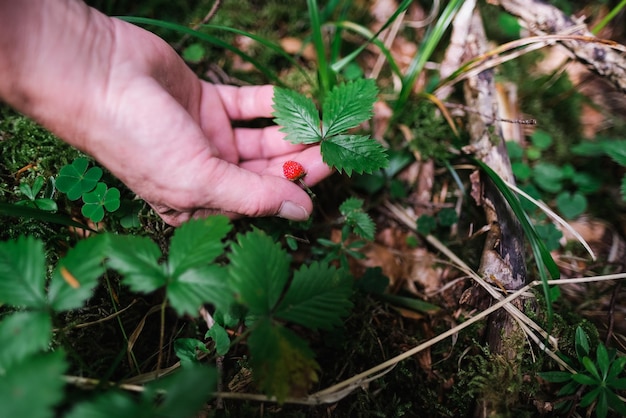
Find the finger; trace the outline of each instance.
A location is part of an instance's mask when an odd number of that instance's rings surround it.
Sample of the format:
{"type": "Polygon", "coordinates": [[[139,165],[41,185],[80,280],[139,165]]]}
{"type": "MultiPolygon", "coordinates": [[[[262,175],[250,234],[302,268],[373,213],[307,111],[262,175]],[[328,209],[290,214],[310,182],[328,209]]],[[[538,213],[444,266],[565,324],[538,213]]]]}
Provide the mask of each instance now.
{"type": "Polygon", "coordinates": [[[267,160],[253,160],[240,163],[241,167],[258,173],[267,174],[281,178],[284,178],[283,169],[283,165],[286,161],[291,160],[299,162],[304,168],[306,175],[302,180],[308,185],[313,185],[318,183],[330,175],[334,172],[322,159],[319,146],[311,146],[299,152],[287,154],[267,160]]]}
{"type": "Polygon", "coordinates": [[[219,96],[225,109],[227,114],[231,120],[247,120],[257,118],[270,118],[273,111],[272,105],[273,103],[273,86],[269,85],[257,86],[247,86],[241,87],[222,85],[215,85],[214,89],[219,96]]]}
{"type": "Polygon", "coordinates": [[[213,159],[207,171],[207,179],[203,184],[207,184],[205,199],[201,198],[196,207],[209,209],[218,208],[224,211],[252,217],[267,216],[279,216],[288,219],[302,221],[308,219],[312,209],[312,202],[308,194],[298,186],[279,176],[254,173],[222,160],[213,159]]]}
{"type": "Polygon", "coordinates": [[[299,152],[307,147],[298,143],[297,145],[284,140],[284,134],[279,131],[279,126],[272,126],[261,129],[239,128],[234,130],[235,144],[237,148],[240,160],[270,159],[279,156],[299,152]]]}

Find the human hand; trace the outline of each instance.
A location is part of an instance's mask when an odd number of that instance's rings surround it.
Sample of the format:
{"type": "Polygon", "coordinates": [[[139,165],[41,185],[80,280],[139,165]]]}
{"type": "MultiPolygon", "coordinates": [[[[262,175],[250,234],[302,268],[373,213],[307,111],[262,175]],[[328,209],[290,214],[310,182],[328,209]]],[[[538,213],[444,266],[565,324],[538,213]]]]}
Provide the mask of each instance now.
{"type": "Polygon", "coordinates": [[[260,129],[233,128],[230,122],[270,116],[273,92],[271,86],[245,87],[219,86],[200,81],[166,43],[151,33],[122,21],[109,18],[79,2],[58,3],[30,0],[19,6],[6,2],[9,8],[4,24],[9,35],[13,33],[9,26],[37,28],[48,32],[27,35],[28,45],[18,46],[24,39],[16,35],[2,46],[10,56],[35,50],[31,55],[8,61],[10,70],[19,80],[0,87],[5,99],[19,110],[33,117],[69,143],[90,154],[148,203],[168,224],[177,225],[192,217],[199,217],[218,212],[236,216],[280,216],[294,220],[306,220],[312,210],[312,201],[305,191],[282,176],[282,163],[287,160],[296,160],[306,168],[307,175],[303,180],[310,186],[330,174],[331,170],[322,162],[319,147],[296,146],[285,141],[277,126],[260,129]],[[19,22],[34,15],[46,22],[19,22]],[[23,66],[18,70],[10,66],[14,62],[23,66]],[[29,6],[37,13],[24,13],[29,6]]]}

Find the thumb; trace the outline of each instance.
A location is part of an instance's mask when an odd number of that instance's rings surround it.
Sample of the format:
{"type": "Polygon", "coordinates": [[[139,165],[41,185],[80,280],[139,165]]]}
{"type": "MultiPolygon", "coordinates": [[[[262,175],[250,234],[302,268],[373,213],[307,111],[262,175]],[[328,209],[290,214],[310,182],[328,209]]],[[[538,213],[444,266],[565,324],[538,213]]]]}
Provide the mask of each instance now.
{"type": "Polygon", "coordinates": [[[308,219],[312,211],[313,204],[309,195],[296,184],[286,179],[269,174],[260,174],[246,170],[235,165],[226,163],[227,164],[219,178],[213,178],[211,182],[213,186],[209,192],[209,203],[206,207],[217,207],[225,211],[249,217],[276,216],[295,221],[303,221],[308,219]]]}

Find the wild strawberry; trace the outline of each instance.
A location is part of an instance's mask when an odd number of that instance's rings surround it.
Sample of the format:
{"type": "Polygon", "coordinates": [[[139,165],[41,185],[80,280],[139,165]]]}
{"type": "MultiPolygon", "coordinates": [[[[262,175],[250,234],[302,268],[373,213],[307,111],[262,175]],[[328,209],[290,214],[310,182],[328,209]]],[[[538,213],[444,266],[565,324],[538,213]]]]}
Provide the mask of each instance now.
{"type": "Polygon", "coordinates": [[[292,181],[296,181],[302,179],[306,174],[306,172],[301,164],[295,161],[286,161],[283,165],[283,171],[284,175],[288,180],[292,181]]]}
{"type": "Polygon", "coordinates": [[[285,177],[289,180],[293,182],[299,182],[300,184],[307,192],[312,198],[316,197],[309,187],[304,183],[303,178],[307,174],[303,166],[299,163],[295,161],[286,161],[283,165],[283,172],[285,177]]]}

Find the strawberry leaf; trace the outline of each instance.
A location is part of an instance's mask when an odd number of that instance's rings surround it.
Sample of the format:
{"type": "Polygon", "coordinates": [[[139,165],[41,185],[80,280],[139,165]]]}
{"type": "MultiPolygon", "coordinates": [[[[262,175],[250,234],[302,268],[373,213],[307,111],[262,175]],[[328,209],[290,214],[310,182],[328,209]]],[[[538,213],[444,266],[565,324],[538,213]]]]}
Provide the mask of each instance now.
{"type": "Polygon", "coordinates": [[[352,306],[349,298],[352,292],[352,279],[342,271],[322,263],[315,262],[308,267],[304,266],[295,272],[293,279],[289,288],[275,312],[276,317],[299,324],[312,329],[329,329],[341,324],[341,318],[349,313],[352,306]]]}
{"type": "Polygon", "coordinates": [[[47,304],[45,289],[46,276],[45,271],[45,259],[43,243],[35,238],[21,236],[17,240],[0,243],[0,303],[6,303],[15,306],[43,309],[47,304]]]}
{"type": "Polygon", "coordinates": [[[12,366],[12,365],[21,361],[26,357],[44,350],[48,348],[50,344],[52,336],[52,324],[50,315],[44,311],[27,311],[23,312],[19,312],[4,316],[0,324],[0,341],[2,341],[2,350],[0,350],[0,374],[12,366]]]}
{"type": "Polygon", "coordinates": [[[351,227],[354,233],[359,236],[369,240],[374,240],[375,224],[369,215],[363,211],[363,200],[355,198],[349,198],[342,203],[339,209],[341,213],[346,219],[346,224],[351,227]]]}
{"type": "Polygon", "coordinates": [[[69,250],[67,254],[59,263],[53,273],[49,286],[48,297],[51,308],[58,312],[82,307],[84,302],[91,297],[93,291],[105,269],[103,263],[108,246],[108,235],[97,235],[81,241],[73,248],[69,250]]]}
{"type": "Polygon", "coordinates": [[[274,323],[268,318],[263,318],[255,323],[255,327],[248,339],[248,344],[251,354],[250,362],[253,369],[255,380],[266,394],[275,396],[280,403],[290,396],[304,396],[310,388],[318,379],[317,373],[320,367],[313,358],[313,354],[305,342],[289,330],[282,326],[274,323]]]}
{"type": "Polygon", "coordinates": [[[325,99],[322,110],[323,124],[322,133],[324,138],[339,134],[371,118],[373,106],[378,92],[374,79],[359,79],[359,80],[334,87],[325,99]]]}
{"type": "Polygon", "coordinates": [[[388,163],[388,157],[385,150],[381,144],[367,136],[351,135],[338,135],[327,139],[321,143],[321,150],[324,162],[330,166],[335,168],[339,171],[343,171],[350,177],[353,171],[360,174],[364,173],[371,173],[376,170],[386,167],[388,163]]]}
{"type": "Polygon", "coordinates": [[[188,269],[172,277],[166,288],[169,301],[172,308],[176,311],[179,316],[186,314],[194,315],[203,303],[212,303],[219,309],[227,309],[233,299],[232,292],[227,284],[228,274],[226,269],[216,265],[208,265],[188,269]]]}
{"type": "Polygon", "coordinates": [[[276,87],[274,89],[274,122],[281,126],[280,131],[286,133],[285,139],[295,144],[310,144],[319,142],[322,138],[320,128],[320,120],[318,111],[312,100],[294,91],[287,89],[276,87]]]}
{"type": "Polygon", "coordinates": [[[232,289],[237,293],[239,301],[248,307],[251,314],[256,315],[269,315],[278,301],[288,280],[290,259],[286,252],[270,237],[261,231],[255,230],[244,235],[238,235],[236,244],[232,246],[229,266],[232,289]]]}
{"type": "Polygon", "coordinates": [[[211,216],[204,219],[191,220],[185,223],[176,230],[172,238],[170,246],[168,262],[170,274],[176,275],[190,268],[206,265],[212,262],[220,255],[224,253],[224,246],[223,239],[232,227],[227,217],[223,216],[211,216]]]}
{"type": "Polygon", "coordinates": [[[158,264],[161,254],[159,247],[152,241],[148,238],[128,235],[124,236],[118,235],[110,236],[110,251],[108,263],[109,266],[124,276],[123,283],[127,285],[134,291],[148,293],[153,291],[163,286],[167,283],[167,277],[162,266],[158,264]]]}

